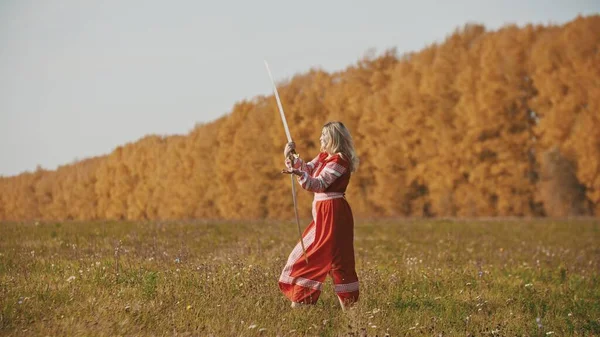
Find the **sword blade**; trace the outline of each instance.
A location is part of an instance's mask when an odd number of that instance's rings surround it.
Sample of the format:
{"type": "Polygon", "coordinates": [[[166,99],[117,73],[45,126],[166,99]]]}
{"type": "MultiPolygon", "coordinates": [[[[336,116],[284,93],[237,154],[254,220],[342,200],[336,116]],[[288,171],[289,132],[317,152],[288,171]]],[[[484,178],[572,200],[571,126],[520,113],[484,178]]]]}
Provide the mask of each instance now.
{"type": "Polygon", "coordinates": [[[308,264],[308,260],[302,236],[301,228],[300,227],[298,209],[297,203],[296,192],[295,184],[293,175],[290,175],[291,179],[291,183],[292,189],[294,208],[299,238],[301,245],[304,257],[306,264],[308,264]]]}
{"type": "MultiPolygon", "coordinates": [[[[272,84],[274,93],[286,135],[288,142],[292,142],[292,140],[288,125],[277,89],[267,62],[265,59],[264,62],[272,84]]],[[[304,257],[306,264],[308,264],[308,259],[302,236],[299,220],[297,201],[296,189],[293,175],[290,175],[291,181],[293,200],[295,215],[297,226],[299,238],[301,245],[304,257]]]]}
{"type": "Polygon", "coordinates": [[[288,142],[292,142],[292,138],[289,129],[287,122],[281,102],[278,92],[277,88],[273,79],[270,69],[266,60],[264,60],[265,65],[271,81],[273,87],[274,95],[275,95],[278,107],[285,131],[287,138],[288,142]]]}

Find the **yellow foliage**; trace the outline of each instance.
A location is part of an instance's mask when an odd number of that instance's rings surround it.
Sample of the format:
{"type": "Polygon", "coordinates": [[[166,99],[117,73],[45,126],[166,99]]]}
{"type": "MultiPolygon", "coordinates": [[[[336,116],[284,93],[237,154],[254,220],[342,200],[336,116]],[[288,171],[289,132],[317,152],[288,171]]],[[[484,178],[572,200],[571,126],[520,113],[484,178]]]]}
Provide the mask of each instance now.
{"type": "MultiPolygon", "coordinates": [[[[600,39],[600,15],[578,18],[562,26],[507,26],[497,31],[487,31],[481,25],[469,25],[457,30],[441,44],[433,44],[419,52],[398,56],[392,49],[377,57],[367,56],[345,70],[331,74],[315,68],[279,84],[279,91],[297,149],[306,161],[319,154],[319,135],[324,122],[340,119],[352,132],[361,165],[351,180],[347,195],[357,217],[422,216],[539,216],[600,215],[600,39]]],[[[81,220],[108,219],[146,220],[204,218],[243,219],[254,218],[293,219],[289,177],[278,173],[283,166],[282,152],[286,139],[273,96],[260,96],[236,104],[228,115],[210,123],[198,125],[187,135],[162,137],[152,135],[119,147],[110,154],[59,167],[56,171],[41,170],[12,177],[0,177],[0,220],[66,219],[81,220]]],[[[299,192],[301,217],[310,217],[311,193],[299,192]]]]}

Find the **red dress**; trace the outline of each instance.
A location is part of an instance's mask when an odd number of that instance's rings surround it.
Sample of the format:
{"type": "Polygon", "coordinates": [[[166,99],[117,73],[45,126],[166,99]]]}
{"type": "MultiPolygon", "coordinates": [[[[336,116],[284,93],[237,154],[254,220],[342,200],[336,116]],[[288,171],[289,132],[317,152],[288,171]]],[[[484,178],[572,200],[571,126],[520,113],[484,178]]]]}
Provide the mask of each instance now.
{"type": "Polygon", "coordinates": [[[282,292],[293,302],[312,304],[316,303],[321,292],[327,275],[331,275],[336,293],[345,303],[357,301],[359,296],[359,285],[355,267],[353,240],[353,217],[351,209],[344,196],[351,174],[349,162],[337,154],[330,157],[324,152],[307,164],[298,158],[293,166],[303,171],[303,175],[297,179],[304,189],[315,193],[312,209],[313,220],[305,230],[302,237],[308,258],[308,265],[305,261],[299,241],[290,255],[279,279],[279,286],[282,292]]]}

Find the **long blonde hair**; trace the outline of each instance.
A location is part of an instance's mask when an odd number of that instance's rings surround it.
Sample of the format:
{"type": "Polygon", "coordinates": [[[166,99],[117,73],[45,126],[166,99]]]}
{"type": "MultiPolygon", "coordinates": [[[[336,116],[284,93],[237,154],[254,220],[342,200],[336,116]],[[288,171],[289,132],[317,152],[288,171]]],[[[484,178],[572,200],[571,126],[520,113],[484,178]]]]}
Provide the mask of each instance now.
{"type": "Polygon", "coordinates": [[[329,153],[330,154],[339,154],[350,163],[352,173],[356,171],[359,165],[359,159],[357,156],[355,151],[352,137],[350,133],[343,123],[336,121],[326,123],[323,127],[323,130],[327,136],[327,143],[321,150],[329,153]]]}

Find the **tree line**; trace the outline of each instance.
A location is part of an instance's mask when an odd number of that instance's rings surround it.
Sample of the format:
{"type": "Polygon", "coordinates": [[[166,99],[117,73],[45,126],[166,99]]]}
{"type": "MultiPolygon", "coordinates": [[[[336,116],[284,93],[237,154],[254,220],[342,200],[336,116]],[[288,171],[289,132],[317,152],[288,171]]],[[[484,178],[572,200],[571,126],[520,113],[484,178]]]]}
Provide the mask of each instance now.
{"type": "MultiPolygon", "coordinates": [[[[418,52],[399,55],[392,49],[376,56],[367,56],[341,72],[329,73],[315,68],[277,86],[298,151],[307,160],[318,154],[321,125],[330,120],[342,120],[353,135],[361,165],[352,178],[347,194],[356,217],[435,216],[545,216],[600,215],[600,15],[577,18],[563,25],[506,26],[496,31],[486,31],[484,26],[469,24],[449,35],[443,43],[431,45],[418,52]]],[[[289,178],[278,173],[283,166],[282,150],[286,140],[273,95],[237,102],[230,113],[210,123],[198,124],[187,136],[147,136],[135,142],[120,146],[108,155],[83,160],[51,170],[40,169],[0,179],[0,220],[189,219],[288,219],[292,216],[289,178]]],[[[311,193],[299,192],[300,214],[309,218],[311,193]]]]}

